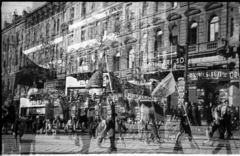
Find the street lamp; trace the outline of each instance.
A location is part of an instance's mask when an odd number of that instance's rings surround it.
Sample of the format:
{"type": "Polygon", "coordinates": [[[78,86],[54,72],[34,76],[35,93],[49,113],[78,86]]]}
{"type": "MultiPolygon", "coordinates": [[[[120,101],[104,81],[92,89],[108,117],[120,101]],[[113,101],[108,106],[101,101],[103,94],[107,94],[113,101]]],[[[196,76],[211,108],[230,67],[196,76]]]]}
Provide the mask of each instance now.
{"type": "Polygon", "coordinates": [[[189,34],[188,36],[189,30],[189,2],[187,2],[188,4],[188,9],[187,20],[187,24],[186,39],[186,47],[185,62],[185,72],[184,76],[185,84],[185,88],[184,101],[187,102],[188,102],[188,52],[189,38],[189,34]]]}

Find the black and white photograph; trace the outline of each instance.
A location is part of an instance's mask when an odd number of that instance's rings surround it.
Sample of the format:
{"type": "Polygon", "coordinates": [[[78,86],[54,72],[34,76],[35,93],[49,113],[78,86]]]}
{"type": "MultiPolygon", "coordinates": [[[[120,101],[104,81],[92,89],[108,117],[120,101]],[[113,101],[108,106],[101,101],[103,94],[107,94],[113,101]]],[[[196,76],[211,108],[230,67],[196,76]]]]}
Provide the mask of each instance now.
{"type": "Polygon", "coordinates": [[[2,93],[1,112],[2,116],[1,125],[1,155],[57,155],[136,154],[158,154],[165,155],[169,154],[192,155],[199,154],[240,155],[240,84],[239,68],[240,54],[240,1],[189,2],[179,1],[172,2],[160,1],[50,1],[2,1],[1,6],[1,84],[2,93]]]}

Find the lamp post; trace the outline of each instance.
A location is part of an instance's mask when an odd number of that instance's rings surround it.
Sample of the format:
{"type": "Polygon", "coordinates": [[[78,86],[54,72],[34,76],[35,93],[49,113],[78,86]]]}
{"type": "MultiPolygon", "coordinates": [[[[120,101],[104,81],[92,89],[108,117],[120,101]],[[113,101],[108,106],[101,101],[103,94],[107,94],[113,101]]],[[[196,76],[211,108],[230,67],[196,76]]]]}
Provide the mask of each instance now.
{"type": "Polygon", "coordinates": [[[189,1],[188,4],[188,10],[187,19],[187,23],[186,38],[186,47],[185,62],[185,73],[184,77],[185,83],[185,88],[184,101],[187,102],[188,102],[188,51],[189,37],[188,32],[189,34],[189,1]]]}

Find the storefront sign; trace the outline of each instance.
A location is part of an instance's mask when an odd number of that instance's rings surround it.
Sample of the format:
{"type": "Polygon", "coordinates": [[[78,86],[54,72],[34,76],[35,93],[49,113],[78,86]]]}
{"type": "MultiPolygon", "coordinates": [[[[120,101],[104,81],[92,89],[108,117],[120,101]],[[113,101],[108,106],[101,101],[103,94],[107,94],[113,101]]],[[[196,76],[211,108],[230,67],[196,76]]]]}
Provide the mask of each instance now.
{"type": "Polygon", "coordinates": [[[146,96],[135,94],[128,93],[127,96],[128,98],[141,99],[147,99],[151,100],[152,99],[157,99],[155,98],[151,98],[153,97],[146,96]]]}
{"type": "Polygon", "coordinates": [[[239,80],[239,71],[235,70],[237,71],[231,71],[229,74],[230,79],[233,80],[239,80]]]}
{"type": "Polygon", "coordinates": [[[195,81],[196,81],[200,79],[201,81],[201,79],[204,80],[229,80],[229,74],[227,70],[211,70],[207,71],[202,71],[190,72],[188,76],[190,80],[195,81]]]}
{"type": "Polygon", "coordinates": [[[61,88],[64,89],[65,87],[65,81],[48,81],[50,82],[45,82],[44,85],[45,90],[46,89],[50,89],[55,88],[53,89],[57,88],[61,88]]]}

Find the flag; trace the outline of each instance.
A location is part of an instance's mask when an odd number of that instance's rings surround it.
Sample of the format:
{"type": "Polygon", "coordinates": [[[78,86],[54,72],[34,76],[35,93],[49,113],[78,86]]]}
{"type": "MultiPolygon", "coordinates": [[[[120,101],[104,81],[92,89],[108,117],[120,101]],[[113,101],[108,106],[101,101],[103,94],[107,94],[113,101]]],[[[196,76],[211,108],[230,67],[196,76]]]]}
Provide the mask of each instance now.
{"type": "Polygon", "coordinates": [[[155,96],[162,97],[166,97],[170,95],[175,92],[176,88],[176,83],[174,78],[172,72],[168,74],[158,85],[154,90],[151,95],[153,96],[151,97],[155,96]]]}
{"type": "Polygon", "coordinates": [[[111,85],[113,93],[114,92],[123,92],[123,90],[121,86],[120,80],[119,78],[115,76],[113,72],[111,72],[106,75],[107,77],[107,82],[106,86],[107,92],[111,92],[110,83],[111,80],[111,85]]]}
{"type": "Polygon", "coordinates": [[[103,65],[100,69],[95,72],[89,80],[88,84],[87,84],[86,88],[97,87],[101,87],[103,83],[103,65]]]}
{"type": "Polygon", "coordinates": [[[141,110],[140,108],[141,116],[141,120],[142,118],[144,122],[145,121],[149,120],[149,116],[150,114],[154,115],[154,116],[156,120],[160,120],[163,121],[164,119],[164,117],[163,108],[159,105],[153,101],[149,100],[150,101],[141,101],[141,110]]]}

